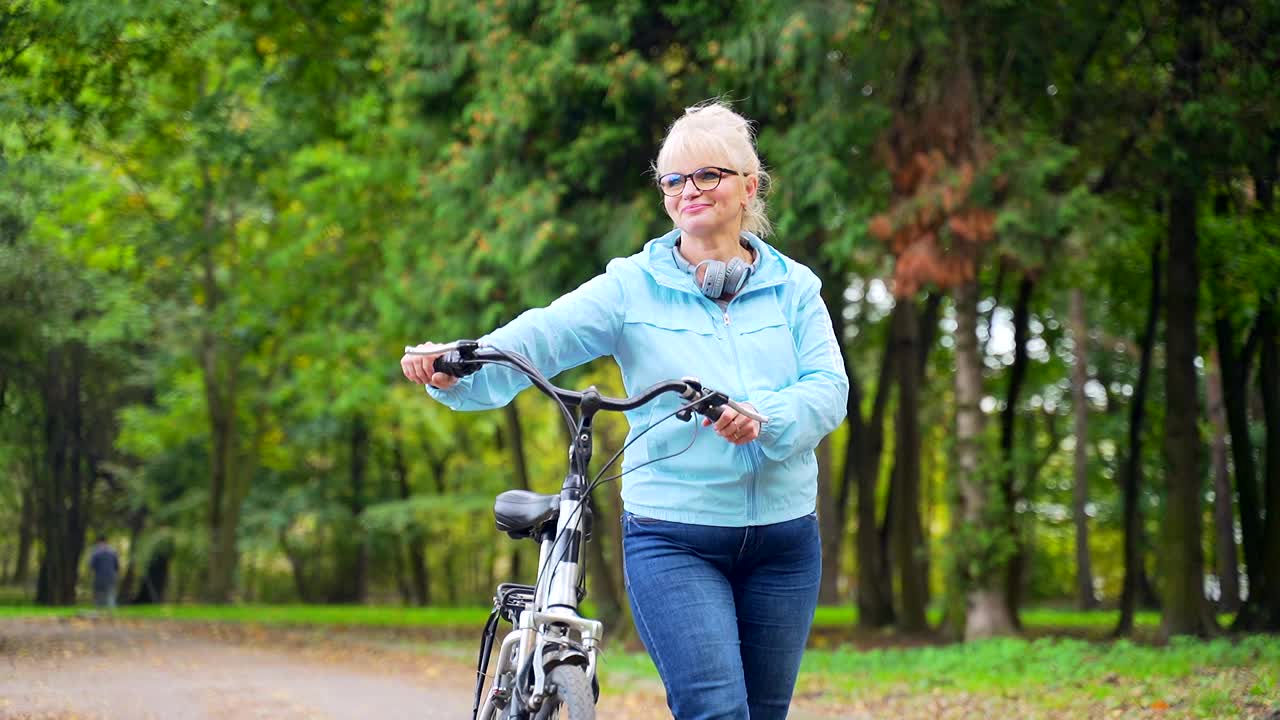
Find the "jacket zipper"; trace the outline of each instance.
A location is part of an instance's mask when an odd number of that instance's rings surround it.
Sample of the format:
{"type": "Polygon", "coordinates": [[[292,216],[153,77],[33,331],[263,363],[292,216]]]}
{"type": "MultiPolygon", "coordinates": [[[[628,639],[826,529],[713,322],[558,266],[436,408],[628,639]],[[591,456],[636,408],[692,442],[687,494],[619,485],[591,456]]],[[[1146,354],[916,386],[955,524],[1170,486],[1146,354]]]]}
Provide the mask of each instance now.
{"type": "MultiPolygon", "coordinates": [[[[754,451],[749,448],[744,448],[750,471],[750,478],[748,486],[748,522],[753,523],[756,519],[756,488],[759,470],[759,464],[756,459],[754,451]]],[[[736,348],[733,341],[733,332],[731,328],[731,320],[728,304],[721,313],[730,346],[730,350],[734,358],[734,365],[738,378],[739,385],[738,389],[740,395],[745,387],[741,373],[741,365],[737,361],[736,348]]],[[[770,282],[766,284],[748,288],[730,300],[729,305],[749,293],[758,292],[784,283],[786,279],[770,282]]],[[[659,280],[659,284],[663,284],[678,290],[694,294],[690,288],[663,282],[659,280]]],[[[719,311],[719,306],[710,299],[698,294],[704,302],[714,304],[719,311]]]]}
{"type": "MultiPolygon", "coordinates": [[[[749,446],[737,447],[745,456],[750,470],[747,491],[747,518],[749,524],[754,524],[756,520],[756,489],[758,478],[758,465],[755,461],[753,449],[749,446]]],[[[723,318],[730,347],[730,351],[739,385],[737,389],[740,396],[745,394],[745,383],[742,373],[742,367],[739,361],[734,338],[735,333],[731,326],[729,307],[742,295],[737,295],[729,301],[723,309],[723,318]]]]}

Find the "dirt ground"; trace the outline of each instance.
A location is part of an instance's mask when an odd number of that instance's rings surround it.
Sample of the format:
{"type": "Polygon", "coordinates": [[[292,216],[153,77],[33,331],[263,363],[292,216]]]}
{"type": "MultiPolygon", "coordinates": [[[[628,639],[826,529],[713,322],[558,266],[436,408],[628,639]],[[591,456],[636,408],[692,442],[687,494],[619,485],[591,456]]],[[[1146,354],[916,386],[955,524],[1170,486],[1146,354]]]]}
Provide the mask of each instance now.
{"type": "MultiPolygon", "coordinates": [[[[474,687],[474,667],[434,642],[407,631],[333,628],[294,630],[240,624],[125,620],[91,617],[0,620],[0,720],[409,720],[470,718],[474,687]]],[[[929,720],[970,720],[974,718],[1133,718],[1160,720],[1201,717],[1183,702],[1164,710],[1132,704],[1106,705],[1089,703],[1048,713],[1024,698],[893,688],[856,694],[802,680],[789,720],[868,720],[886,718],[929,720]]],[[[622,691],[606,687],[598,708],[598,716],[610,720],[670,720],[660,686],[622,691]]],[[[1222,717],[1280,720],[1280,710],[1251,702],[1222,717]]]]}
{"type": "MultiPolygon", "coordinates": [[[[384,639],[371,643],[341,631],[326,638],[314,632],[289,632],[250,627],[79,618],[0,620],[0,720],[364,720],[385,720],[471,717],[475,671],[459,661],[390,646],[384,639]]],[[[601,698],[600,717],[627,720],[668,717],[661,696],[636,694],[601,698]]]]}

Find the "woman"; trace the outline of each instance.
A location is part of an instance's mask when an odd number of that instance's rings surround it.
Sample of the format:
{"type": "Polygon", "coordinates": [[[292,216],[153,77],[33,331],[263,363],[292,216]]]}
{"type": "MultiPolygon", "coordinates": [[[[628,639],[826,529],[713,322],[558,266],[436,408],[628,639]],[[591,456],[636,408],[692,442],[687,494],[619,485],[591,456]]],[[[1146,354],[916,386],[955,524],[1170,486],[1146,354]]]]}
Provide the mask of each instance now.
{"type": "MultiPolygon", "coordinates": [[[[816,275],[763,241],[769,230],[761,194],[769,179],[756,154],[749,122],[719,102],[690,108],[670,129],[655,164],[658,187],[675,228],[630,257],[612,260],[604,273],[542,309],[531,310],[482,339],[489,344],[526,355],[547,377],[607,354],[617,359],[629,395],[661,380],[693,375],[769,419],[764,425],[727,407],[713,433],[698,432],[689,450],[690,426],[674,421],[659,424],[628,449],[624,462],[623,544],[626,585],[637,629],[666,686],[669,707],[677,720],[785,718],[817,600],[821,554],[815,509],[817,466],[813,449],[844,417],[849,383],[816,275]]],[[[454,410],[502,407],[530,383],[520,374],[492,365],[461,381],[433,370],[434,355],[405,355],[401,362],[404,375],[454,410]]],[[[679,406],[671,395],[629,413],[630,439],[679,406]]],[[[428,352],[438,346],[429,342],[413,349],[428,352]]]]}

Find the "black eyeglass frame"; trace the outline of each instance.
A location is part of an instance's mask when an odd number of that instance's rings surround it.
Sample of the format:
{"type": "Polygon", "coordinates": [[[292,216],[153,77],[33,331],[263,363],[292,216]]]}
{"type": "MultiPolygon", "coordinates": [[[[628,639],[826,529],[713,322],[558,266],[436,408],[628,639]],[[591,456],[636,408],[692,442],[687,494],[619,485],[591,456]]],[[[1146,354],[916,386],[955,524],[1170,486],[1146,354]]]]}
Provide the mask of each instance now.
{"type": "Polygon", "coordinates": [[[716,166],[705,166],[685,174],[677,173],[667,173],[658,178],[657,184],[661,192],[666,196],[673,197],[681,195],[687,182],[693,181],[695,188],[702,192],[708,192],[717,189],[725,174],[747,177],[747,173],[716,166]],[[715,184],[709,187],[700,186],[694,176],[706,170],[715,170],[723,174],[717,176],[715,184]],[[680,176],[678,189],[674,192],[668,192],[662,181],[673,176],[680,176]]]}

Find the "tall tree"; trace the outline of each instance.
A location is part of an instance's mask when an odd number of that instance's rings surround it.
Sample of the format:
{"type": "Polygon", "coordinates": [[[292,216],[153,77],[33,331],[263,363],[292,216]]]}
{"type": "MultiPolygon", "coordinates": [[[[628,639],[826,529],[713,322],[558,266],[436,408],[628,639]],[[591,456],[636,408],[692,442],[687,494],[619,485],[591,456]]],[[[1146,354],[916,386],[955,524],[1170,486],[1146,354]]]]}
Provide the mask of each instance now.
{"type": "Polygon", "coordinates": [[[1074,451],[1073,520],[1075,525],[1077,606],[1084,611],[1098,607],[1094,591],[1092,566],[1090,561],[1088,516],[1085,511],[1089,496],[1088,487],[1089,470],[1087,450],[1089,446],[1088,420],[1089,408],[1085,388],[1088,381],[1088,354],[1089,336],[1086,318],[1084,292],[1078,288],[1070,290],[1070,316],[1073,346],[1072,389],[1075,447],[1074,451]]]}
{"type": "Polygon", "coordinates": [[[1170,143],[1193,159],[1188,167],[1172,168],[1168,201],[1168,228],[1165,385],[1168,406],[1163,439],[1166,468],[1166,505],[1160,541],[1164,586],[1162,635],[1206,635],[1214,625],[1203,594],[1202,519],[1202,442],[1199,435],[1199,393],[1195,361],[1199,354],[1197,324],[1200,277],[1198,255],[1198,204],[1203,193],[1203,166],[1195,162],[1196,131],[1184,109],[1198,101],[1203,56],[1202,23],[1203,6],[1200,0],[1180,0],[1177,16],[1180,33],[1173,82],[1175,99],[1184,110],[1171,120],[1170,143]]]}
{"type": "Polygon", "coordinates": [[[894,499],[892,505],[892,547],[900,600],[897,615],[898,626],[904,633],[919,633],[928,629],[928,623],[925,614],[927,583],[922,561],[928,546],[924,543],[920,518],[921,495],[920,478],[919,364],[915,360],[920,354],[919,310],[913,297],[898,297],[893,312],[895,355],[903,360],[897,364],[897,380],[898,394],[895,428],[894,477],[894,499]]]}
{"type": "Polygon", "coordinates": [[[1144,427],[1146,415],[1147,396],[1156,341],[1158,323],[1165,295],[1162,284],[1163,252],[1164,241],[1156,240],[1151,249],[1150,295],[1147,314],[1140,340],[1140,364],[1130,409],[1128,428],[1128,441],[1120,474],[1122,501],[1123,560],[1124,570],[1120,600],[1121,614],[1114,632],[1118,637],[1132,633],[1135,610],[1145,575],[1143,556],[1141,499],[1144,427]]]}
{"type": "Polygon", "coordinates": [[[1210,354],[1206,377],[1206,408],[1212,430],[1211,461],[1214,494],[1215,556],[1220,595],[1217,612],[1236,612],[1240,605],[1240,593],[1238,559],[1235,537],[1235,516],[1231,480],[1228,466],[1227,431],[1222,399],[1222,386],[1220,366],[1217,351],[1210,354]]]}
{"type": "Polygon", "coordinates": [[[1264,547],[1271,550],[1265,553],[1263,572],[1266,581],[1265,595],[1266,628],[1273,631],[1280,629],[1280,558],[1276,548],[1280,548],[1280,331],[1277,327],[1275,304],[1280,299],[1280,295],[1273,290],[1264,300],[1259,319],[1260,355],[1259,380],[1263,406],[1263,415],[1266,437],[1265,462],[1265,521],[1263,539],[1264,547]]]}
{"type": "Polygon", "coordinates": [[[883,551],[878,530],[878,493],[884,437],[884,416],[888,402],[896,348],[891,329],[889,341],[884,344],[872,404],[864,416],[862,384],[851,371],[847,419],[850,434],[845,457],[845,474],[852,474],[855,487],[856,523],[855,545],[857,565],[856,598],[859,625],[868,628],[880,628],[893,623],[894,615],[891,579],[883,575],[881,559],[883,551]]]}
{"type": "Polygon", "coordinates": [[[1005,594],[1015,628],[1022,630],[1018,612],[1021,602],[1025,558],[1021,550],[1023,531],[1017,510],[1025,490],[1019,468],[1023,464],[1015,455],[1017,417],[1028,368],[1027,348],[1031,299],[1036,281],[1025,271],[1020,278],[1013,308],[1013,363],[1009,371],[1009,380],[1004,409],[1001,413],[1000,441],[1002,453],[1003,468],[1000,486],[1008,533],[1015,546],[1006,571],[1005,594]]]}

